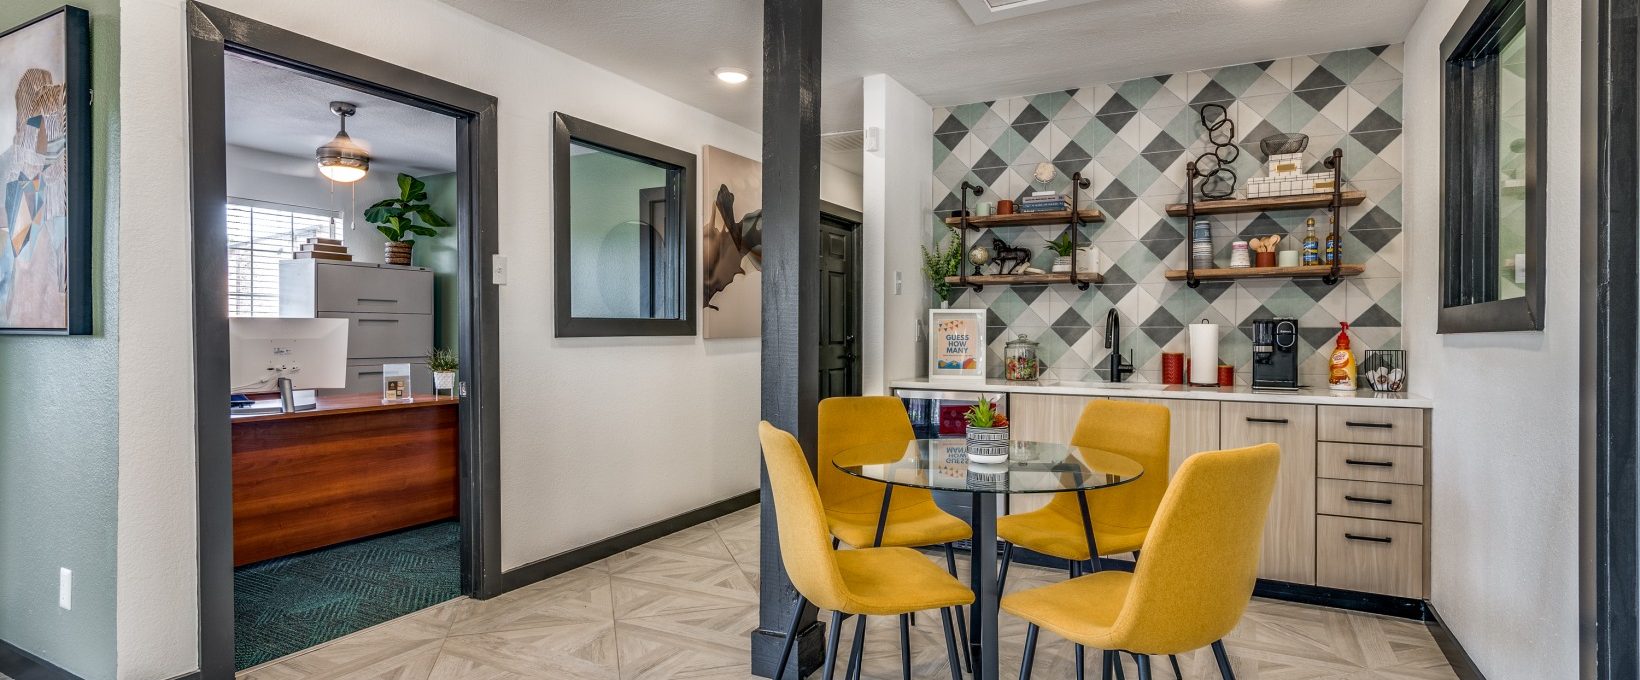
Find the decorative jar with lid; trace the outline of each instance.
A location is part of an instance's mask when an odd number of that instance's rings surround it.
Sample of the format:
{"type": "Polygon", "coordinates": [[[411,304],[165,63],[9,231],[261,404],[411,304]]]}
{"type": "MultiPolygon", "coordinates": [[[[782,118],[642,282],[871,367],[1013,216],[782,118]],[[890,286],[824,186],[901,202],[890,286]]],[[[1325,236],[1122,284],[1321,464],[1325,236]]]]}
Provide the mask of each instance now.
{"type": "Polygon", "coordinates": [[[1020,333],[1017,338],[1006,343],[1005,348],[1005,378],[1010,381],[1033,381],[1039,379],[1041,366],[1038,355],[1039,343],[1030,340],[1026,334],[1020,333]]]}

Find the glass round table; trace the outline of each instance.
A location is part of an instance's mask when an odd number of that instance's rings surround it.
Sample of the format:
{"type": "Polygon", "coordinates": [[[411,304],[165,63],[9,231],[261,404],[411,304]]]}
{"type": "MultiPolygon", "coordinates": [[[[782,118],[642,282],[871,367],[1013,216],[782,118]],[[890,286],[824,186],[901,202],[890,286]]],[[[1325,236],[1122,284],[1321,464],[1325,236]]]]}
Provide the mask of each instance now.
{"type": "MultiPolygon", "coordinates": [[[[880,543],[893,488],[897,486],[970,494],[973,546],[996,546],[997,499],[998,495],[1078,492],[1123,485],[1141,477],[1145,468],[1133,459],[1111,452],[1065,444],[1015,440],[1010,442],[1007,462],[991,464],[970,463],[965,440],[960,438],[884,442],[849,449],[835,455],[832,462],[841,472],[886,484],[876,539],[880,543]]],[[[969,641],[976,680],[993,680],[999,677],[997,619],[1000,596],[997,575],[997,551],[971,549],[970,581],[977,600],[970,612],[969,641]]],[[[1085,536],[1092,555],[1097,555],[1086,498],[1078,493],[1085,536]]]]}

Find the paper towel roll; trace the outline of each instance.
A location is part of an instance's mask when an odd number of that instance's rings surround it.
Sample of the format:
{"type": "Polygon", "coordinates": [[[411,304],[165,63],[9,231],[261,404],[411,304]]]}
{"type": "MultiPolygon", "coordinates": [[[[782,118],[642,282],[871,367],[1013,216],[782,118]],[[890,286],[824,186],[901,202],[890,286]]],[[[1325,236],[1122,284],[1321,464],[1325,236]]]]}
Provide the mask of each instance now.
{"type": "Polygon", "coordinates": [[[1190,356],[1190,368],[1188,381],[1194,385],[1217,385],[1219,358],[1218,352],[1219,336],[1219,328],[1217,324],[1203,322],[1189,325],[1188,329],[1190,356]]]}

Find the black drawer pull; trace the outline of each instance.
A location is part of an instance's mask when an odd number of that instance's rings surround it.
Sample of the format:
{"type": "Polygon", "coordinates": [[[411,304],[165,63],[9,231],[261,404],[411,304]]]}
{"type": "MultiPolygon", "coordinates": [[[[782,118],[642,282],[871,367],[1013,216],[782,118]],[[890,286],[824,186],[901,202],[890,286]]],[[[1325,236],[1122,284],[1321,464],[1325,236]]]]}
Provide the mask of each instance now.
{"type": "Polygon", "coordinates": [[[1394,424],[1385,422],[1371,422],[1345,421],[1345,425],[1348,427],[1372,428],[1383,429],[1393,429],[1394,424]]]}
{"type": "Polygon", "coordinates": [[[1279,424],[1289,424],[1289,420],[1284,418],[1268,418],[1246,417],[1246,421],[1250,423],[1279,424]]]}
{"type": "Polygon", "coordinates": [[[1374,461],[1354,459],[1345,459],[1345,464],[1355,466],[1387,467],[1394,467],[1393,461],[1374,461]]]}
{"type": "Polygon", "coordinates": [[[362,324],[367,323],[390,323],[394,324],[399,323],[400,320],[396,319],[385,319],[365,318],[361,318],[357,321],[362,324]]]}
{"type": "Polygon", "coordinates": [[[1343,498],[1349,502],[1388,505],[1392,505],[1394,500],[1390,499],[1360,497],[1347,495],[1343,498]]]}
{"type": "Polygon", "coordinates": [[[356,298],[356,301],[360,303],[374,303],[395,304],[399,302],[398,300],[394,299],[370,298],[356,298]]]}
{"type": "Polygon", "coordinates": [[[1388,544],[1392,542],[1391,538],[1387,537],[1365,536],[1347,533],[1346,532],[1345,538],[1349,540],[1372,542],[1388,544]]]}

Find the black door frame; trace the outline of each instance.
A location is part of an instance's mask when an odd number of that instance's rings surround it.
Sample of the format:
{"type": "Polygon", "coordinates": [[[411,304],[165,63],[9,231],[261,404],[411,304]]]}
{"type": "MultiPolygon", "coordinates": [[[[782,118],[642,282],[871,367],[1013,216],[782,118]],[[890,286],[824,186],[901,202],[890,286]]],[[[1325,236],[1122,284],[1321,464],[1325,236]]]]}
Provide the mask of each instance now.
{"type": "Polygon", "coordinates": [[[224,57],[235,52],[318,79],[455,117],[457,121],[459,347],[465,390],[459,409],[461,552],[464,591],[481,600],[502,593],[500,549],[499,448],[498,293],[486,276],[488,258],[497,251],[497,99],[491,96],[191,0],[187,7],[193,282],[194,364],[196,388],[200,675],[207,680],[234,677],[231,432],[226,396],[230,390],[227,335],[226,236],[219,227],[225,219],[224,57]]]}
{"type": "Polygon", "coordinates": [[[1640,678],[1640,566],[1636,530],[1640,514],[1636,448],[1640,443],[1637,398],[1640,388],[1640,265],[1640,213],[1635,198],[1640,183],[1640,110],[1640,62],[1634,45],[1640,44],[1640,0],[1590,0],[1583,5],[1582,205],[1580,393],[1580,677],[1607,680],[1640,678]]]}

